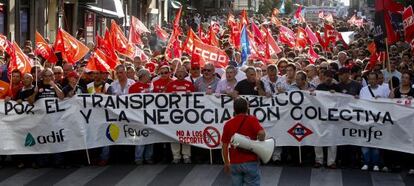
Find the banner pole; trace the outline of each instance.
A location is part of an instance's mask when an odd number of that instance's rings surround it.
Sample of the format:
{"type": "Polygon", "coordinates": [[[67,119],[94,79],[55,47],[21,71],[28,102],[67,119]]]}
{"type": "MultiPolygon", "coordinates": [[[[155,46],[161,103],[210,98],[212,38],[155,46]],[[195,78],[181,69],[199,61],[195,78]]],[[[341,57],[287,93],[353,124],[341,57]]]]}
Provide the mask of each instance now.
{"type": "Polygon", "coordinates": [[[37,89],[38,86],[38,71],[36,66],[35,73],[35,85],[37,89]]]}
{"type": "Polygon", "coordinates": [[[299,146],[299,164],[302,164],[302,159],[301,154],[302,156],[301,150],[301,146],[299,146]]]}
{"type": "Polygon", "coordinates": [[[213,163],[212,153],[212,149],[210,147],[209,151],[210,157],[210,165],[214,164],[213,163]]]}
{"type": "Polygon", "coordinates": [[[86,140],[86,136],[84,136],[85,151],[86,153],[88,164],[89,165],[91,165],[90,157],[87,145],[86,140]]]}
{"type": "Polygon", "coordinates": [[[390,84],[392,90],[393,86],[392,79],[393,76],[391,74],[391,70],[389,55],[389,49],[387,37],[385,39],[386,49],[387,57],[386,61],[387,65],[386,63],[387,67],[386,66],[387,70],[387,71],[391,77],[390,77],[389,81],[390,80],[388,83],[390,84]]]}

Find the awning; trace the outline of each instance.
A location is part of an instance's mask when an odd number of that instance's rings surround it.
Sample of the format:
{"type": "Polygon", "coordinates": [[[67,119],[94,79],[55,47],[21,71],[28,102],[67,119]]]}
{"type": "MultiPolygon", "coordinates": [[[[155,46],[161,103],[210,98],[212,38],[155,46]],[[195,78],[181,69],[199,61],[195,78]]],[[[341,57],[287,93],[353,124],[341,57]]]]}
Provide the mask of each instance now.
{"type": "Polygon", "coordinates": [[[96,0],[95,3],[89,3],[79,5],[82,6],[89,10],[90,10],[105,17],[114,18],[123,18],[125,15],[123,10],[121,1],[119,0],[96,0]]]}

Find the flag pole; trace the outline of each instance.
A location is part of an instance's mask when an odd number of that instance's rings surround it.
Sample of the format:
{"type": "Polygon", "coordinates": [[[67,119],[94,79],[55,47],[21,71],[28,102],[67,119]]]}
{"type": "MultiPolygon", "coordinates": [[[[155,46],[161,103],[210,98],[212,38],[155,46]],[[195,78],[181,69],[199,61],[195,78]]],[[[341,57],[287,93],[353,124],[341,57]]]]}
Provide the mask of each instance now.
{"type": "Polygon", "coordinates": [[[392,78],[393,76],[391,74],[391,70],[389,54],[389,49],[387,37],[385,37],[386,51],[387,55],[386,64],[387,62],[386,66],[387,65],[386,69],[387,67],[387,72],[391,75],[390,79],[388,83],[390,84],[390,88],[392,89],[393,87],[392,78]]]}
{"type": "MultiPolygon", "coordinates": [[[[88,147],[87,148],[86,135],[84,138],[85,150],[88,163],[88,165],[91,165],[90,157],[88,147]]],[[[76,89],[76,88],[78,85],[83,74],[84,74],[85,69],[83,66],[83,68],[80,75],[79,76],[79,77],[76,84],[75,85],[75,86],[72,91],[72,94],[75,95],[76,89]]],[[[80,68],[82,68],[81,66],[80,68]]]]}

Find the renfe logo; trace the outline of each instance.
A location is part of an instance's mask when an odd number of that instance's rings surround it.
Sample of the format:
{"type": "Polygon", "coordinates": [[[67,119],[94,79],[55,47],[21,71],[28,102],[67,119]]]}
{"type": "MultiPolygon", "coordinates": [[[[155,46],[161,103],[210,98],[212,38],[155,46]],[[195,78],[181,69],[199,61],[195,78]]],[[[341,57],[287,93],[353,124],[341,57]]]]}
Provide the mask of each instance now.
{"type": "Polygon", "coordinates": [[[59,131],[51,131],[51,134],[46,136],[41,135],[39,136],[35,139],[31,133],[29,132],[26,136],[25,143],[25,147],[30,146],[34,146],[36,143],[40,144],[59,143],[64,142],[64,137],[63,133],[64,129],[60,129],[59,131]]]}
{"type": "Polygon", "coordinates": [[[119,127],[115,124],[111,123],[112,124],[109,124],[106,130],[106,136],[110,141],[114,142],[118,139],[119,135],[119,131],[120,131],[119,127]]]}

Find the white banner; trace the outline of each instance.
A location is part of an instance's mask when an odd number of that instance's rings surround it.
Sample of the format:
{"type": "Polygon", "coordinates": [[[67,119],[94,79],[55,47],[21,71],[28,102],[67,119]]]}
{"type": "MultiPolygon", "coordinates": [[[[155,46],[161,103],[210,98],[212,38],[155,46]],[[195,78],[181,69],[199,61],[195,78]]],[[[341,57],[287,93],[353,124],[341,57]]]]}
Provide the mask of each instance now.
{"type": "MultiPolygon", "coordinates": [[[[201,93],[191,94],[136,94],[121,96],[95,95],[83,94],[71,99],[60,101],[53,99],[41,99],[33,106],[26,103],[6,102],[0,101],[0,154],[25,154],[50,153],[99,147],[111,145],[137,145],[166,142],[181,142],[204,148],[220,148],[221,135],[224,124],[233,115],[232,102],[230,97],[223,95],[205,95],[201,93]]],[[[266,129],[267,137],[275,137],[277,146],[301,146],[305,145],[316,146],[353,145],[374,147],[414,153],[414,108],[409,99],[378,99],[374,101],[360,100],[344,94],[315,91],[313,96],[308,92],[293,91],[289,93],[281,94],[271,97],[245,96],[250,102],[250,114],[255,115],[266,129]]]]}

